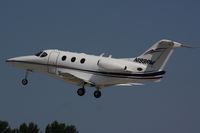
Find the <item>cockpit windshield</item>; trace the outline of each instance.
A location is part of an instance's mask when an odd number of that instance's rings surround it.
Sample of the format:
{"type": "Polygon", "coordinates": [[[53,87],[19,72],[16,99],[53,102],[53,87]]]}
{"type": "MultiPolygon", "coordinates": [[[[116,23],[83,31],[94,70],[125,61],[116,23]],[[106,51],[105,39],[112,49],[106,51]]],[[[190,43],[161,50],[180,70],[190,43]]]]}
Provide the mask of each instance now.
{"type": "Polygon", "coordinates": [[[42,57],[46,57],[48,54],[45,52],[42,51],[36,54],[35,55],[35,56],[42,57]]]}
{"type": "Polygon", "coordinates": [[[42,51],[40,52],[35,54],[35,56],[39,56],[38,57],[44,52],[42,51]]]}

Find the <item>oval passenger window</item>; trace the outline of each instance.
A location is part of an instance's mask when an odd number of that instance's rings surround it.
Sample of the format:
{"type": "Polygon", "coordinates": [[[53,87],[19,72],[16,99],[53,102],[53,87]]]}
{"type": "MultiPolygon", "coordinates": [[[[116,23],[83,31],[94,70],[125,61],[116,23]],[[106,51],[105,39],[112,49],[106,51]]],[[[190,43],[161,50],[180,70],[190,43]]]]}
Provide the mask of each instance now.
{"type": "Polygon", "coordinates": [[[82,58],[80,61],[81,65],[82,64],[85,62],[85,58],[82,58]]]}
{"type": "Polygon", "coordinates": [[[72,57],[71,60],[71,62],[75,62],[76,58],[77,57],[72,57]]]}
{"type": "Polygon", "coordinates": [[[66,56],[62,56],[62,61],[65,61],[67,57],[66,56]]]}
{"type": "Polygon", "coordinates": [[[140,68],[137,68],[138,71],[142,71],[143,69],[139,67],[140,68]]]}

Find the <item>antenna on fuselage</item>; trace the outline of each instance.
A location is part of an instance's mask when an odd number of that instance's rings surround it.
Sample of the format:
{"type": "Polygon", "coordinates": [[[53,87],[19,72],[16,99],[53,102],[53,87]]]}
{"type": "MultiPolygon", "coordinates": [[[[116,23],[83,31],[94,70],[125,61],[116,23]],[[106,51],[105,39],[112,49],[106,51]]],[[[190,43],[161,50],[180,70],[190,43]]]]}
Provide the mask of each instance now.
{"type": "Polygon", "coordinates": [[[103,53],[99,56],[102,57],[106,54],[104,53],[103,53]]]}

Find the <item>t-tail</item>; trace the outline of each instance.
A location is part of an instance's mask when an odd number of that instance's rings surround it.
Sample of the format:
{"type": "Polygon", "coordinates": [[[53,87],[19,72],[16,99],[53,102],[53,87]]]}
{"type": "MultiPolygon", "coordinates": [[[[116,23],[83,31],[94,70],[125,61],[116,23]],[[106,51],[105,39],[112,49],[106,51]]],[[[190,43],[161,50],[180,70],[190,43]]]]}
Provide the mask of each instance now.
{"type": "Polygon", "coordinates": [[[164,70],[164,68],[168,60],[172,54],[174,49],[175,48],[184,47],[191,48],[190,46],[184,45],[180,43],[169,40],[161,40],[158,42],[148,49],[148,50],[138,57],[134,58],[134,61],[139,63],[147,65],[146,70],[144,71],[149,72],[156,71],[160,71],[164,70]]]}

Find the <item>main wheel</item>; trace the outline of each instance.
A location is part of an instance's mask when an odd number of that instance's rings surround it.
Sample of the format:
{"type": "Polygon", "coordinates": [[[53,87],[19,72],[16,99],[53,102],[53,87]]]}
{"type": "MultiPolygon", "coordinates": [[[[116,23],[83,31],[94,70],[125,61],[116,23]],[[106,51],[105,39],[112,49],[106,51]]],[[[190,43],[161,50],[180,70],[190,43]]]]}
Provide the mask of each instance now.
{"type": "Polygon", "coordinates": [[[83,88],[81,88],[77,90],[77,94],[80,96],[83,96],[85,93],[85,89],[83,88]]]}
{"type": "Polygon", "coordinates": [[[101,91],[97,90],[94,92],[94,97],[96,98],[100,98],[101,96],[101,91]]]}
{"type": "Polygon", "coordinates": [[[28,80],[27,79],[23,79],[22,81],[22,85],[24,85],[24,86],[28,84],[28,80]]]}

